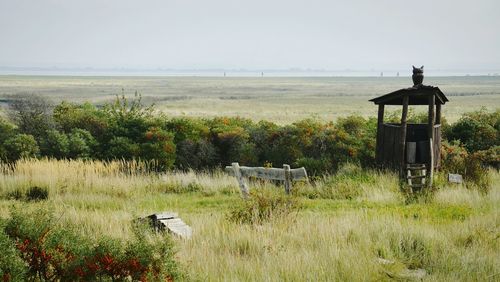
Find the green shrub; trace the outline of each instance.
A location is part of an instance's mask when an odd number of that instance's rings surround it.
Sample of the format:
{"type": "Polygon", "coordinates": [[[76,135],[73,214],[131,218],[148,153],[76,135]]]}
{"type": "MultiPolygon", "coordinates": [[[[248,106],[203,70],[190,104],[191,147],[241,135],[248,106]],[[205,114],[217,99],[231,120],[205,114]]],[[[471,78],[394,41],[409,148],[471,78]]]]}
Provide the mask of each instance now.
{"type": "Polygon", "coordinates": [[[8,122],[3,118],[0,115],[0,160],[7,160],[7,152],[5,147],[4,146],[4,142],[9,139],[15,135],[15,129],[14,125],[8,122]]]}
{"type": "Polygon", "coordinates": [[[47,98],[41,95],[29,94],[14,95],[9,104],[9,110],[8,112],[10,117],[15,123],[21,133],[33,136],[38,140],[44,138],[45,138],[47,131],[54,128],[53,114],[53,103],[47,98]]]}
{"type": "Polygon", "coordinates": [[[0,259],[0,281],[25,281],[26,279],[27,268],[25,262],[21,259],[21,254],[16,248],[13,241],[3,232],[3,222],[0,223],[0,248],[1,252],[0,259]]]}
{"type": "Polygon", "coordinates": [[[39,153],[39,148],[37,143],[35,139],[32,135],[22,134],[18,134],[8,139],[4,143],[5,153],[7,161],[15,161],[22,158],[26,158],[37,157],[39,153]]]}
{"type": "MultiPolygon", "coordinates": [[[[167,118],[163,115],[154,113],[153,107],[143,107],[140,95],[136,95],[132,100],[122,96],[100,108],[89,104],[77,105],[64,102],[58,105],[50,116],[48,104],[34,99],[35,112],[27,106],[33,101],[23,100],[17,105],[16,128],[0,118],[0,159],[11,162],[21,158],[43,156],[58,158],[91,158],[107,160],[116,159],[141,159],[157,163],[156,169],[212,169],[238,162],[242,165],[258,166],[268,162],[280,168],[285,163],[305,166],[311,176],[335,172],[346,163],[355,163],[364,168],[375,167],[375,148],[377,124],[376,118],[366,118],[356,115],[339,118],[336,122],[325,123],[315,119],[306,119],[282,126],[266,121],[255,122],[244,118],[219,117],[208,119],[184,118],[167,118]],[[28,123],[20,117],[41,121],[39,127],[37,123],[28,123]]],[[[459,140],[470,154],[477,153],[477,157],[481,162],[498,168],[500,160],[499,154],[500,138],[500,110],[489,112],[482,110],[465,114],[457,123],[447,126],[443,118],[443,135],[449,140],[459,140]]],[[[426,113],[409,112],[409,121],[423,123],[427,118],[426,113]]],[[[401,112],[389,113],[386,121],[399,122],[401,112]]]]}
{"type": "Polygon", "coordinates": [[[487,150],[492,147],[500,145],[500,110],[490,113],[489,113],[484,109],[478,111],[467,113],[457,122],[449,127],[446,133],[447,140],[459,140],[462,145],[470,152],[474,152],[483,150],[487,150]]]}
{"type": "Polygon", "coordinates": [[[105,139],[105,133],[107,132],[109,125],[109,120],[104,111],[87,102],[83,104],[79,105],[66,102],[63,101],[58,105],[55,108],[53,112],[53,117],[59,129],[66,134],[70,133],[75,129],[84,129],[91,133],[96,139],[101,140],[105,139]]]}
{"type": "Polygon", "coordinates": [[[126,137],[113,137],[108,144],[109,148],[106,152],[107,159],[122,159],[129,160],[139,158],[140,154],[140,145],[132,140],[126,137]]]}
{"type": "Polygon", "coordinates": [[[480,159],[483,164],[490,166],[497,169],[500,169],[500,146],[498,145],[485,150],[479,151],[475,153],[479,159],[480,159]]]}
{"type": "Polygon", "coordinates": [[[33,186],[29,188],[26,193],[26,199],[29,201],[35,201],[46,200],[48,197],[48,190],[49,189],[36,186],[33,186]]]}
{"type": "Polygon", "coordinates": [[[317,192],[317,197],[328,199],[351,200],[356,198],[362,195],[364,185],[375,183],[376,179],[373,171],[364,169],[357,165],[351,163],[347,163],[338,169],[337,173],[331,176],[325,178],[324,182],[320,182],[316,188],[317,192]]]}
{"type": "Polygon", "coordinates": [[[73,159],[80,158],[84,159],[89,158],[93,155],[94,148],[97,146],[96,141],[89,131],[84,129],[74,128],[68,135],[68,157],[73,159]]]}
{"type": "Polygon", "coordinates": [[[210,168],[215,168],[217,165],[217,152],[216,147],[209,141],[204,139],[196,141],[188,140],[180,141],[176,146],[176,158],[175,163],[176,167],[184,170],[191,169],[196,170],[200,170],[210,168]]]}
{"type": "Polygon", "coordinates": [[[333,171],[332,165],[329,159],[327,158],[316,159],[314,158],[303,157],[296,160],[296,166],[305,168],[309,177],[314,179],[320,177],[320,176],[333,171]]]}
{"type": "Polygon", "coordinates": [[[89,281],[145,281],[175,280],[183,277],[175,260],[172,243],[169,237],[160,237],[145,227],[137,225],[134,229],[134,237],[125,243],[120,240],[103,237],[93,240],[82,237],[72,226],[61,226],[56,223],[52,214],[45,210],[38,210],[34,212],[27,212],[14,209],[11,213],[11,217],[5,224],[3,230],[11,240],[11,246],[15,247],[21,258],[27,266],[26,280],[37,281],[74,281],[78,280],[89,281]]]}
{"type": "Polygon", "coordinates": [[[41,153],[46,156],[52,157],[58,159],[62,159],[68,157],[69,147],[69,141],[67,135],[58,131],[53,129],[47,131],[46,138],[41,140],[40,145],[41,153]]]}
{"type": "Polygon", "coordinates": [[[476,187],[485,192],[491,187],[491,180],[487,169],[483,164],[480,153],[468,153],[466,149],[458,141],[451,144],[443,141],[441,153],[442,157],[441,170],[445,173],[457,173],[463,176],[465,183],[469,187],[476,187]]]}
{"type": "Polygon", "coordinates": [[[233,206],[228,215],[228,220],[236,223],[259,224],[272,220],[283,219],[287,217],[292,213],[298,210],[300,206],[297,198],[283,194],[283,192],[274,191],[269,189],[262,189],[251,191],[250,196],[248,200],[243,200],[237,205],[233,206]]]}
{"type": "Polygon", "coordinates": [[[158,168],[163,170],[172,168],[175,161],[176,146],[173,140],[174,137],[172,133],[168,132],[157,127],[153,127],[148,129],[144,136],[144,140],[141,146],[140,151],[140,157],[145,160],[156,160],[158,164],[158,168]]]}

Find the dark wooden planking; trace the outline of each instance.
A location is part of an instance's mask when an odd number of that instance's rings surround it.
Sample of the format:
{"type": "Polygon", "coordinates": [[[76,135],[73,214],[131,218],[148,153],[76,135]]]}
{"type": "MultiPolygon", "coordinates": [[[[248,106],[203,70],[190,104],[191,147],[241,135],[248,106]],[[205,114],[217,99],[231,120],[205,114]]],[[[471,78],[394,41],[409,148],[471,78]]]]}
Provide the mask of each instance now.
{"type": "Polygon", "coordinates": [[[381,103],[378,108],[377,129],[376,150],[376,159],[377,163],[381,164],[381,153],[383,141],[383,135],[384,107],[386,107],[382,104],[381,103]]]}
{"type": "Polygon", "coordinates": [[[428,100],[427,97],[431,96],[435,96],[438,103],[443,104],[449,101],[446,96],[441,91],[438,87],[422,85],[419,86],[402,89],[368,100],[378,105],[382,104],[389,105],[404,105],[404,96],[410,97],[409,101],[409,105],[427,105],[428,100]]]}
{"type": "Polygon", "coordinates": [[[177,213],[169,212],[162,212],[164,213],[159,213],[148,216],[155,220],[168,219],[172,219],[178,217],[178,215],[177,213]]]}
{"type": "Polygon", "coordinates": [[[408,163],[411,164],[416,162],[416,142],[407,142],[406,154],[406,158],[408,163]]]}
{"type": "Polygon", "coordinates": [[[436,105],[436,111],[435,124],[439,124],[440,126],[441,122],[441,105],[442,104],[438,103],[436,105]]]}
{"type": "Polygon", "coordinates": [[[406,94],[403,98],[403,105],[401,121],[401,131],[400,133],[398,142],[399,146],[399,154],[398,154],[400,166],[400,173],[401,177],[404,177],[405,173],[404,169],[405,165],[405,155],[406,141],[407,119],[408,110],[409,98],[406,94]]]}
{"type": "Polygon", "coordinates": [[[384,167],[388,168],[392,166],[391,161],[392,153],[392,149],[394,140],[393,140],[391,132],[392,132],[391,127],[385,124],[384,125],[384,135],[383,137],[384,141],[383,145],[383,149],[381,153],[382,157],[382,161],[384,165],[384,167]]]}
{"type": "Polygon", "coordinates": [[[436,124],[434,127],[434,163],[435,169],[439,169],[440,168],[441,154],[441,126],[440,124],[436,124]]]}

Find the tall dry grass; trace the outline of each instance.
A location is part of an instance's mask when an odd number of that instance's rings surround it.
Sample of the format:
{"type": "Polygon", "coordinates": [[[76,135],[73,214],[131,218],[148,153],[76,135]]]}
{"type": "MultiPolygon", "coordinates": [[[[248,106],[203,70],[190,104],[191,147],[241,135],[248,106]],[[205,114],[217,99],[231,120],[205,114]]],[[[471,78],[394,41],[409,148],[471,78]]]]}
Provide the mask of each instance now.
{"type": "MultiPolygon", "coordinates": [[[[500,254],[500,174],[492,170],[493,186],[487,195],[460,185],[440,188],[429,200],[406,205],[403,194],[399,191],[396,175],[368,171],[357,178],[326,178],[314,184],[301,183],[294,186],[297,196],[303,204],[302,210],[296,215],[283,220],[273,220],[259,224],[237,224],[227,220],[228,211],[241,200],[236,181],[223,173],[170,172],[162,174],[147,173],[143,163],[135,162],[58,161],[44,159],[19,161],[14,167],[0,165],[0,217],[8,217],[10,206],[15,205],[27,209],[50,208],[60,217],[59,224],[74,224],[84,234],[90,237],[102,234],[125,239],[131,235],[130,223],[134,218],[154,212],[170,210],[175,211],[194,229],[192,240],[177,240],[178,258],[192,279],[211,281],[334,281],[419,280],[421,272],[425,281],[497,281],[499,276],[500,254]],[[48,188],[49,197],[46,201],[30,202],[9,198],[9,193],[35,185],[48,188]],[[316,197],[324,192],[327,198],[316,197]],[[350,194],[349,187],[358,191],[350,194]]],[[[251,183],[251,189],[284,189],[268,183],[251,183]]]]}

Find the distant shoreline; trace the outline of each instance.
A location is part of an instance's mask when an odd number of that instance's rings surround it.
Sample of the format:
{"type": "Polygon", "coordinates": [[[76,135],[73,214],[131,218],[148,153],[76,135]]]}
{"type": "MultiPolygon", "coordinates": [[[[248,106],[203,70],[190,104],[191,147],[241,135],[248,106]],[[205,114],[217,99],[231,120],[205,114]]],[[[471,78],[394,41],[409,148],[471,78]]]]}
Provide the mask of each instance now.
{"type": "MultiPolygon", "coordinates": [[[[373,69],[367,70],[352,70],[348,69],[344,70],[288,69],[249,70],[243,69],[160,69],[116,69],[72,68],[12,67],[0,66],[0,76],[47,76],[92,77],[255,77],[253,78],[262,77],[333,77],[381,77],[379,78],[389,77],[394,78],[401,77],[405,78],[411,76],[411,69],[405,70],[377,70],[373,69]]],[[[500,77],[500,70],[473,70],[469,71],[459,70],[426,70],[425,76],[430,77],[465,77],[469,76],[480,77],[500,77]]]]}
{"type": "MultiPolygon", "coordinates": [[[[163,78],[225,78],[229,79],[234,78],[313,78],[381,78],[379,79],[390,78],[392,79],[397,78],[406,79],[412,76],[409,74],[397,76],[393,75],[387,75],[381,76],[365,74],[354,75],[352,74],[339,75],[329,74],[331,75],[323,74],[308,74],[300,73],[286,74],[278,73],[280,74],[271,73],[262,75],[234,73],[227,73],[226,76],[218,74],[201,73],[193,74],[159,73],[44,73],[13,73],[0,71],[0,77],[83,77],[108,77],[135,78],[140,77],[163,78]]],[[[500,77],[500,74],[427,74],[424,76],[439,78],[455,77],[459,78],[472,77],[496,78],[500,77]]]]}

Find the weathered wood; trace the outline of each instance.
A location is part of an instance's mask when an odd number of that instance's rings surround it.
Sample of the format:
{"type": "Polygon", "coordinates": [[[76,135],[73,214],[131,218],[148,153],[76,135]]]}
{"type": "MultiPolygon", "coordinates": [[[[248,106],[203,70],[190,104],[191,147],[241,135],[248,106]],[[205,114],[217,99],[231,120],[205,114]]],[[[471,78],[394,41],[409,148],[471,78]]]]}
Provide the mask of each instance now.
{"type": "Polygon", "coordinates": [[[433,139],[430,139],[429,142],[430,147],[431,145],[430,154],[430,159],[429,164],[430,162],[430,167],[428,168],[429,172],[428,174],[429,178],[428,184],[429,188],[431,188],[433,184],[433,178],[434,172],[433,174],[434,168],[434,153],[432,148],[433,144],[433,139]]]}
{"type": "Polygon", "coordinates": [[[379,164],[383,163],[382,162],[383,138],[383,132],[384,128],[383,124],[384,118],[384,109],[385,105],[383,104],[379,104],[378,111],[377,127],[376,152],[376,162],[379,164]]]}
{"type": "Polygon", "coordinates": [[[169,212],[162,212],[164,213],[159,213],[151,215],[149,217],[156,220],[167,219],[172,219],[178,217],[178,215],[177,213],[169,212]]]}
{"type": "Polygon", "coordinates": [[[395,168],[399,168],[401,164],[400,145],[400,137],[401,139],[400,133],[400,129],[396,130],[393,131],[393,140],[394,138],[392,150],[393,166],[395,168]]]}
{"type": "Polygon", "coordinates": [[[240,187],[240,189],[244,198],[247,199],[249,195],[249,189],[247,184],[245,180],[239,165],[237,162],[233,162],[235,163],[232,163],[232,170],[234,174],[234,175],[237,179],[240,187]]]}
{"type": "Polygon", "coordinates": [[[153,228],[157,231],[167,231],[173,234],[182,238],[187,239],[191,238],[192,234],[192,229],[178,217],[177,213],[171,212],[163,212],[159,213],[153,214],[143,218],[138,219],[143,220],[148,219],[153,228]]]}
{"type": "Polygon", "coordinates": [[[441,126],[440,124],[436,124],[435,126],[434,124],[434,142],[433,140],[434,146],[434,170],[438,170],[440,168],[441,158],[441,126]]]}
{"type": "Polygon", "coordinates": [[[435,97],[436,96],[433,95],[429,96],[428,115],[428,127],[429,147],[429,151],[430,153],[427,165],[429,180],[428,184],[430,188],[431,186],[432,188],[432,181],[434,169],[434,147],[435,149],[434,142],[435,138],[434,136],[434,132],[435,114],[434,110],[435,106],[435,97]]]}
{"type": "Polygon", "coordinates": [[[247,199],[249,194],[249,189],[244,177],[253,177],[262,179],[275,180],[279,180],[284,181],[285,188],[285,192],[289,194],[292,188],[292,181],[297,180],[303,179],[307,179],[307,173],[304,167],[299,168],[295,169],[290,169],[290,166],[285,164],[283,165],[283,169],[274,168],[254,167],[246,167],[244,166],[240,167],[238,163],[233,163],[232,166],[226,166],[225,170],[229,174],[235,176],[238,180],[244,198],[247,199]]]}
{"type": "Polygon", "coordinates": [[[174,218],[176,219],[168,219],[160,220],[160,223],[163,224],[166,229],[170,232],[182,238],[186,238],[187,239],[191,238],[192,234],[192,228],[187,225],[180,219],[178,218],[174,218]]]}
{"type": "MultiPolygon", "coordinates": [[[[285,173],[283,169],[276,168],[250,167],[243,166],[239,167],[242,177],[252,177],[271,180],[276,180],[285,181],[285,173]]],[[[300,167],[302,168],[290,169],[290,171],[292,180],[298,180],[307,178],[307,173],[305,167],[300,167]]],[[[234,173],[233,166],[226,166],[225,171],[232,176],[236,175],[234,173]]]]}
{"type": "Polygon", "coordinates": [[[290,194],[290,193],[292,186],[292,178],[291,173],[290,166],[286,164],[283,165],[284,177],[285,175],[284,180],[285,190],[286,194],[290,194]]]}
{"type": "Polygon", "coordinates": [[[463,181],[462,175],[458,174],[448,174],[448,182],[453,183],[461,184],[463,181]]]}
{"type": "Polygon", "coordinates": [[[409,98],[406,94],[403,98],[403,105],[401,121],[400,137],[399,141],[399,145],[400,153],[399,151],[400,161],[400,174],[402,177],[404,176],[405,158],[406,139],[407,121],[408,108],[409,98]]]}
{"type": "Polygon", "coordinates": [[[412,164],[416,162],[416,142],[407,142],[407,154],[406,152],[407,163],[412,164]]]}
{"type": "Polygon", "coordinates": [[[441,103],[438,102],[436,105],[436,111],[435,124],[439,124],[440,126],[441,122],[441,103]]]}
{"type": "Polygon", "coordinates": [[[392,167],[391,158],[393,145],[394,139],[393,141],[392,134],[393,128],[389,127],[386,125],[384,125],[383,139],[384,139],[382,155],[382,158],[383,166],[387,168],[392,167]]]}

